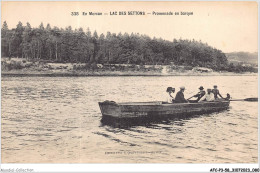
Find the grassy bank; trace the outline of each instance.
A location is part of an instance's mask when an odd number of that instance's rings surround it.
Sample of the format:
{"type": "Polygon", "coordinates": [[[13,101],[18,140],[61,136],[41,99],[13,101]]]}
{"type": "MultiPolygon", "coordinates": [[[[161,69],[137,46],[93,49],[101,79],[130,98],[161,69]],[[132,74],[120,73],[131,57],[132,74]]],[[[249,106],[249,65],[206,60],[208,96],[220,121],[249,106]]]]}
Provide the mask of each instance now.
{"type": "Polygon", "coordinates": [[[185,66],[178,66],[170,65],[166,66],[158,65],[143,65],[115,64],[96,64],[74,63],[52,63],[38,61],[32,62],[19,58],[13,58],[11,59],[2,59],[1,63],[2,71],[1,70],[2,76],[217,76],[246,75],[257,75],[257,73],[248,73],[220,72],[216,72],[211,69],[185,66]]]}

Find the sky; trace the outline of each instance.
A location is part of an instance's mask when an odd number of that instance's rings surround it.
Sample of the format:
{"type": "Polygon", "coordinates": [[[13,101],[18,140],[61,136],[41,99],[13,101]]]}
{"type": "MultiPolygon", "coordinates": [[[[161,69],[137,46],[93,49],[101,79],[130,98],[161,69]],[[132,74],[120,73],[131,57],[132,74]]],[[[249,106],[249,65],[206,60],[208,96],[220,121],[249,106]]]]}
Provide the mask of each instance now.
{"type": "Polygon", "coordinates": [[[1,11],[1,23],[6,20],[9,28],[15,28],[20,20],[25,25],[28,21],[32,27],[38,27],[42,21],[45,27],[48,23],[52,26],[63,27],[72,26],[73,29],[81,27],[85,30],[89,27],[92,32],[96,30],[98,34],[104,33],[105,34],[109,31],[112,33],[138,33],[147,35],[153,38],[154,37],[172,41],[174,38],[179,39],[179,38],[200,41],[221,50],[225,53],[239,51],[254,52],[258,52],[258,9],[257,2],[242,1],[236,2],[208,2],[204,1],[200,2],[111,2],[56,2],[47,1],[43,2],[32,2],[34,1],[20,2],[15,1],[2,2],[1,11]],[[147,15],[109,15],[116,11],[143,11],[147,15]],[[186,15],[152,15],[153,12],[185,12],[193,12],[193,15],[188,16],[186,15]],[[100,12],[104,15],[98,16],[82,15],[82,12],[100,12]],[[70,12],[79,12],[80,16],[72,16],[70,12]],[[108,16],[103,14],[108,12],[108,16]]]}

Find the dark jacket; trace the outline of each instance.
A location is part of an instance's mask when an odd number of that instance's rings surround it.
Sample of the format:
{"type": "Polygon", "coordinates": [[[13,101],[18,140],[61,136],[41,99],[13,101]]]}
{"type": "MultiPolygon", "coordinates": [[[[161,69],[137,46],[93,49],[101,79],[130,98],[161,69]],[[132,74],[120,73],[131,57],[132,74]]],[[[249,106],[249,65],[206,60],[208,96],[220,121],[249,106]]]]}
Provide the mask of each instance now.
{"type": "Polygon", "coordinates": [[[199,99],[201,98],[207,93],[203,90],[201,90],[193,97],[197,97],[197,100],[201,100],[199,99]]]}
{"type": "Polygon", "coordinates": [[[178,91],[180,92],[177,92],[175,99],[175,102],[178,103],[187,103],[188,102],[184,97],[184,95],[182,91],[178,91]]]}

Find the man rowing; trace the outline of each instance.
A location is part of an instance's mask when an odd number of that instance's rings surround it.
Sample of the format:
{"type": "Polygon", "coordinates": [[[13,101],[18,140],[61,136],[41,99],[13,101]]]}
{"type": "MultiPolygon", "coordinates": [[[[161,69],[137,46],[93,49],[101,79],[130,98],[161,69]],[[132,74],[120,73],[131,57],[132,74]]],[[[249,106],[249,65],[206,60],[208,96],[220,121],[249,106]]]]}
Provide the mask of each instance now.
{"type": "Polygon", "coordinates": [[[203,86],[200,86],[199,91],[196,95],[192,96],[195,97],[197,97],[197,101],[199,101],[206,93],[203,86]]]}
{"type": "Polygon", "coordinates": [[[214,98],[217,99],[218,99],[218,95],[219,96],[223,99],[222,95],[220,94],[218,88],[217,90],[217,85],[212,86],[215,88],[212,90],[213,95],[214,93],[214,98]]]}

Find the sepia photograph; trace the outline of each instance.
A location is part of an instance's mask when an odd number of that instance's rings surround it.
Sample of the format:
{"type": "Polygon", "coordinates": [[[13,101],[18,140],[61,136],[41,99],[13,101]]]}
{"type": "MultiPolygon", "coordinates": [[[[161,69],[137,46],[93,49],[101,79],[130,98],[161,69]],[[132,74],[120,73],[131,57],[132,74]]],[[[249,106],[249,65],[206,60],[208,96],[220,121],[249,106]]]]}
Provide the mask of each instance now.
{"type": "MultiPolygon", "coordinates": [[[[1,1],[1,164],[67,164],[76,163],[151,164],[156,163],[179,164],[258,164],[258,7],[258,3],[254,1],[164,1],[136,1],[99,2],[88,1],[1,1]]],[[[231,168],[227,172],[237,171],[231,168]]],[[[212,172],[220,170],[207,170],[212,172]]]]}

